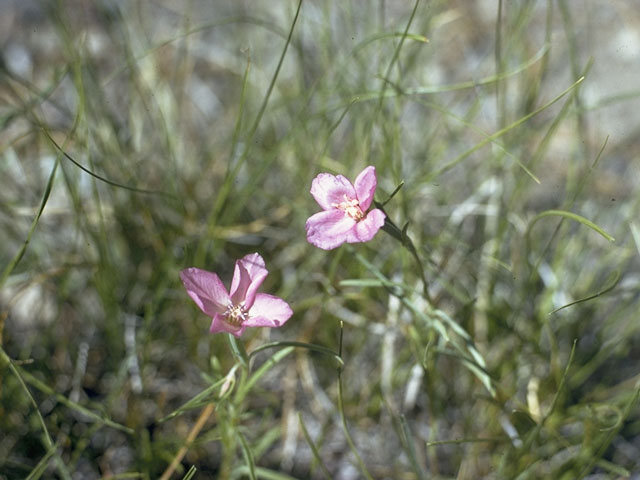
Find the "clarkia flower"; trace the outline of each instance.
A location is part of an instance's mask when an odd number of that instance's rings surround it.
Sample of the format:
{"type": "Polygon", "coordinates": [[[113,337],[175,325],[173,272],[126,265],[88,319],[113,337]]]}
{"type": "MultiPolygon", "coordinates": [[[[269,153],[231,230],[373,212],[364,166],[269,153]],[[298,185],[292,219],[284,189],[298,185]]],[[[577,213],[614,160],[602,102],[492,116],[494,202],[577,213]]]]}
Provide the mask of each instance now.
{"type": "Polygon", "coordinates": [[[313,180],[310,193],[323,210],[311,216],[306,223],[307,240],[313,245],[326,250],[333,249],[346,242],[350,243],[365,242],[371,240],[384,223],[385,215],[380,209],[373,209],[367,212],[373,200],[377,183],[375,167],[369,165],[357,177],[354,184],[342,175],[335,176],[327,173],[321,173],[313,180]]]}
{"type": "Polygon", "coordinates": [[[188,268],[180,272],[180,276],[188,294],[202,311],[213,318],[210,328],[210,333],[227,332],[239,337],[247,327],[280,327],[290,318],[293,312],[288,304],[278,297],[271,295],[257,292],[268,273],[263,259],[257,252],[246,256],[236,261],[230,291],[227,291],[217,274],[196,268],[188,268]]]}

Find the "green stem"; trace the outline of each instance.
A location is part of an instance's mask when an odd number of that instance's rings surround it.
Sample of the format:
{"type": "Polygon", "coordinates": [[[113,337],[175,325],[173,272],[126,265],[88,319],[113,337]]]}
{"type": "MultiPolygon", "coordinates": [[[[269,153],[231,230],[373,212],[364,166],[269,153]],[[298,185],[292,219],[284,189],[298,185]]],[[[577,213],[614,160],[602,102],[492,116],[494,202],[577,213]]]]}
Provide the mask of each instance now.
{"type": "Polygon", "coordinates": [[[381,205],[376,203],[376,206],[382,210],[385,214],[385,222],[381,229],[400,242],[403,247],[410,253],[415,260],[417,269],[422,281],[423,287],[423,297],[431,304],[433,304],[432,300],[428,291],[428,285],[422,261],[415,246],[406,231],[408,225],[407,223],[403,229],[398,228],[396,224],[391,220],[389,216],[381,207],[381,205]]]}
{"type": "Polygon", "coordinates": [[[249,367],[249,357],[247,353],[243,343],[238,341],[236,337],[229,333],[227,336],[231,350],[234,356],[237,360],[242,366],[244,370],[248,371],[249,367]]]}

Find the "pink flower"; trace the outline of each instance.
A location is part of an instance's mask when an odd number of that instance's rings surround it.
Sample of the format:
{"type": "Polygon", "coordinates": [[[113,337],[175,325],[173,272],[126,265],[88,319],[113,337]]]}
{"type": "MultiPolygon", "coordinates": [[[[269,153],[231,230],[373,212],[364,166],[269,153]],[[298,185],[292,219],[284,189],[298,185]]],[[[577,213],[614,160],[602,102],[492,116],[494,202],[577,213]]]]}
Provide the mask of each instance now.
{"type": "Polygon", "coordinates": [[[380,209],[374,209],[367,211],[373,200],[377,183],[375,167],[369,165],[358,176],[353,185],[348,179],[341,175],[336,176],[326,173],[321,173],[313,180],[310,193],[324,210],[311,216],[306,222],[307,240],[312,244],[322,249],[329,250],[337,247],[345,242],[349,243],[364,242],[371,240],[384,223],[385,215],[380,209]]]}
{"type": "Polygon", "coordinates": [[[276,296],[256,292],[268,274],[263,258],[257,252],[246,256],[236,262],[229,294],[218,276],[214,273],[196,268],[188,268],[181,271],[180,277],[189,295],[203,312],[212,317],[212,322],[210,328],[210,333],[227,332],[239,337],[247,327],[280,327],[290,318],[293,312],[288,304],[276,296]]]}

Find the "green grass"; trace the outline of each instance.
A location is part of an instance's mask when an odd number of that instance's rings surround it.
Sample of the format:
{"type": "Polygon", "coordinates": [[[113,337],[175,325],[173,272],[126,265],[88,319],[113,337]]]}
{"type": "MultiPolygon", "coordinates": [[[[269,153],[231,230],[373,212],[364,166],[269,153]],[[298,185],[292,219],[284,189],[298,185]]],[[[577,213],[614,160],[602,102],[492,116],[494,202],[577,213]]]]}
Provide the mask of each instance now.
{"type": "Polygon", "coordinates": [[[607,29],[633,28],[622,7],[553,2],[297,2],[72,3],[42,2],[32,9],[11,4],[10,35],[1,40],[0,106],[0,478],[264,478],[524,479],[629,478],[640,469],[639,295],[640,205],[633,180],[639,124],[637,115],[624,117],[625,130],[609,119],[640,100],[638,84],[608,86],[627,64],[603,50],[607,29]],[[216,272],[229,285],[235,259],[259,251],[271,272],[262,289],[288,300],[295,314],[281,329],[250,329],[238,340],[208,333],[209,319],[188,299],[178,272],[190,265],[216,272]],[[322,171],[353,178],[367,165],[377,167],[377,199],[393,222],[369,242],[322,252],[305,241],[305,220],[319,209],[308,192],[313,178],[322,171]],[[607,19],[602,29],[592,29],[594,18],[607,19]]]}

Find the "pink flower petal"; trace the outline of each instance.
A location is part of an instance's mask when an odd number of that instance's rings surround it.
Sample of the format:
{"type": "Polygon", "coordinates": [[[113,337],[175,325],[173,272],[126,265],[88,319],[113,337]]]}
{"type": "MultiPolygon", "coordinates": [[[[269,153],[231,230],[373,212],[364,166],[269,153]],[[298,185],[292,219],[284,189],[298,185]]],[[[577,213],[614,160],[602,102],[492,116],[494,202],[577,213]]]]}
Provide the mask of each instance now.
{"type": "Polygon", "coordinates": [[[256,327],[260,326],[267,327],[280,327],[291,317],[293,312],[288,304],[283,300],[278,297],[271,295],[262,293],[258,293],[255,297],[255,301],[252,307],[249,311],[249,319],[244,322],[243,326],[256,327]]]}
{"type": "Polygon", "coordinates": [[[246,309],[251,308],[256,292],[266,277],[268,273],[265,267],[265,263],[262,257],[256,253],[246,255],[246,256],[236,262],[230,292],[232,302],[237,305],[243,302],[246,309]]]}
{"type": "Polygon", "coordinates": [[[224,316],[220,314],[215,314],[212,319],[212,322],[210,328],[210,333],[214,333],[227,332],[232,334],[239,338],[246,328],[244,324],[236,328],[226,322],[224,316]]]}
{"type": "Polygon", "coordinates": [[[360,206],[363,211],[367,210],[372,203],[377,185],[377,179],[375,169],[373,166],[368,166],[357,177],[354,184],[355,189],[360,206]]]}
{"type": "Polygon", "coordinates": [[[181,271],[180,276],[188,294],[203,312],[212,317],[218,313],[224,312],[230,303],[230,297],[224,286],[218,276],[214,273],[192,267],[181,271]]]}
{"type": "Polygon", "coordinates": [[[334,209],[332,210],[319,212],[311,216],[306,222],[307,240],[313,245],[322,249],[329,250],[337,247],[346,241],[349,234],[356,224],[355,220],[344,214],[341,210],[334,209]]]}
{"type": "Polygon", "coordinates": [[[384,225],[385,215],[380,209],[375,209],[368,212],[365,218],[356,224],[354,229],[349,234],[347,241],[349,243],[366,242],[372,239],[381,227],[384,225]]]}
{"type": "Polygon", "coordinates": [[[322,173],[314,178],[310,192],[319,205],[325,210],[330,210],[334,208],[334,204],[338,204],[345,201],[345,196],[351,199],[355,199],[356,195],[354,187],[348,179],[341,175],[336,176],[326,173],[322,173]]]}

